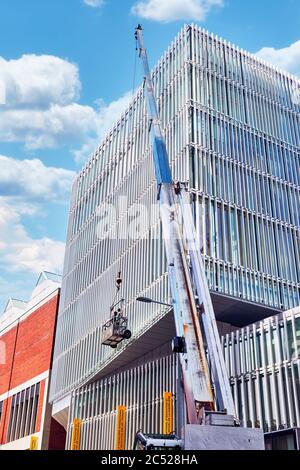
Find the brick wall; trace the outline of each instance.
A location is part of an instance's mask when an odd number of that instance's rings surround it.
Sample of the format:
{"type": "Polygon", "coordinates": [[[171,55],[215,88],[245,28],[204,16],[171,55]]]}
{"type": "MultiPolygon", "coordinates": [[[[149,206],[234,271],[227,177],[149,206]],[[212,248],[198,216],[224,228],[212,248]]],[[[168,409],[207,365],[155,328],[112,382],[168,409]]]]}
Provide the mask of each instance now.
{"type": "Polygon", "coordinates": [[[10,329],[6,334],[0,335],[0,339],[5,344],[6,358],[6,364],[0,364],[0,395],[7,392],[9,387],[10,379],[12,371],[12,366],[14,350],[17,333],[17,327],[13,327],[15,328],[10,329]]]}
{"type": "Polygon", "coordinates": [[[6,438],[8,430],[9,420],[11,401],[12,403],[12,398],[10,397],[9,399],[4,401],[3,403],[3,407],[2,416],[0,423],[0,445],[4,444],[6,442],[6,438]]]}
{"type": "MultiPolygon", "coordinates": [[[[59,290],[56,295],[35,310],[28,316],[22,319],[13,328],[6,330],[0,335],[0,339],[5,343],[6,349],[6,363],[0,366],[0,396],[17,387],[22,388],[22,384],[31,380],[35,377],[51,369],[51,363],[53,351],[56,320],[59,298],[59,290]]],[[[11,399],[7,402],[4,402],[0,427],[0,444],[5,443],[9,420],[11,399]]],[[[36,433],[41,429],[41,424],[44,397],[45,395],[45,381],[41,381],[40,394],[37,415],[36,433]]]]}

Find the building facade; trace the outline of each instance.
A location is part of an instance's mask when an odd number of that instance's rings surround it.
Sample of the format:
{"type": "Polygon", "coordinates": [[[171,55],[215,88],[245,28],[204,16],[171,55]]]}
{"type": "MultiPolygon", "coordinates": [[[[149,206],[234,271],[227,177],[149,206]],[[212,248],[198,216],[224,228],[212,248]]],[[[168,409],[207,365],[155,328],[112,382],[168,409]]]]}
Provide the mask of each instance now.
{"type": "MultiPolygon", "coordinates": [[[[300,301],[300,83],[296,78],[271,66],[196,26],[185,26],[153,70],[153,81],[170,159],[174,181],[188,181],[198,234],[204,241],[203,258],[217,318],[221,321],[239,327],[298,306],[300,301]]],[[[138,304],[137,296],[146,296],[168,303],[169,295],[166,263],[156,198],[156,186],[149,139],[149,130],[143,86],[137,92],[127,110],[87,163],[73,186],[63,281],[50,396],[59,417],[71,406],[71,393],[90,382],[107,377],[155,350],[170,339],[174,323],[168,308],[152,304],[138,304]],[[115,278],[118,271],[122,271],[123,281],[122,295],[125,299],[132,338],[114,350],[101,345],[102,325],[108,319],[115,292],[115,278]],[[123,231],[137,206],[152,209],[143,233],[136,239],[123,231]],[[99,235],[99,214],[108,203],[116,209],[113,217],[108,218],[105,237],[99,235]]]]}
{"type": "MultiPolygon", "coordinates": [[[[287,432],[300,427],[300,307],[234,331],[222,336],[223,349],[238,417],[242,426],[253,428],[263,428],[266,433],[281,431],[287,432]]],[[[67,448],[71,449],[73,418],[82,419],[81,449],[115,449],[116,435],[117,409],[120,399],[126,408],[125,449],[132,449],[134,433],[141,428],[147,433],[162,433],[164,421],[164,392],[172,392],[173,417],[178,415],[178,391],[179,365],[177,358],[167,345],[157,350],[114,374],[74,391],[72,395],[67,443],[67,448]]],[[[175,431],[180,432],[174,419],[175,431]]],[[[286,442],[284,448],[289,449],[286,442]]]]}
{"type": "Polygon", "coordinates": [[[239,417],[243,425],[249,427],[262,427],[266,433],[287,429],[300,428],[300,306],[287,312],[264,320],[259,323],[252,325],[223,336],[223,343],[225,358],[235,403],[239,417]]]}
{"type": "Polygon", "coordinates": [[[39,449],[55,449],[64,448],[65,432],[51,416],[51,407],[48,402],[49,392],[50,376],[59,299],[61,278],[56,275],[44,272],[40,275],[36,286],[29,302],[10,299],[4,312],[0,317],[0,339],[1,349],[0,372],[0,450],[24,450],[30,448],[32,437],[37,438],[35,446],[39,449]]]}

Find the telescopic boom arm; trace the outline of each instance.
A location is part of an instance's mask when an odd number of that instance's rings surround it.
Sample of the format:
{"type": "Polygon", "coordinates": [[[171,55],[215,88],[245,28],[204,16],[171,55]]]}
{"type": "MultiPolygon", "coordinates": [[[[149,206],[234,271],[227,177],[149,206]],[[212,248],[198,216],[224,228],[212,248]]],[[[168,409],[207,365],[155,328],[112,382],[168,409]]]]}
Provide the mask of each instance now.
{"type": "Polygon", "coordinates": [[[225,411],[230,415],[235,416],[235,410],[213,308],[201,255],[201,249],[196,233],[187,186],[183,184],[174,184],[170,167],[168,154],[155,98],[154,89],[145,48],[142,29],[140,25],[136,29],[136,37],[138,44],[145,77],[145,95],[147,102],[149,125],[153,150],[153,158],[158,189],[158,196],[165,248],[168,266],[168,271],[177,337],[174,342],[176,350],[179,354],[182,371],[188,422],[190,424],[199,424],[199,410],[218,411],[225,411]],[[203,333],[207,344],[212,377],[211,378],[205,352],[203,333]],[[201,310],[202,329],[200,325],[200,318],[196,302],[196,296],[201,310]]]}

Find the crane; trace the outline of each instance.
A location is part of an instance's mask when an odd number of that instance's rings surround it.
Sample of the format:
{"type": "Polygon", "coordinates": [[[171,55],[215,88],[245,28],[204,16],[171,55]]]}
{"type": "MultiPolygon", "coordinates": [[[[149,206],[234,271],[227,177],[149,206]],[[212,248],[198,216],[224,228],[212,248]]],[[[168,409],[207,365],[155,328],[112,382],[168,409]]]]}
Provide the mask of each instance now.
{"type": "Polygon", "coordinates": [[[174,183],[172,176],[166,144],[159,115],[141,25],[135,29],[135,37],[139,47],[139,55],[143,66],[144,78],[144,86],[153,154],[153,159],[157,184],[161,223],[168,268],[168,274],[176,332],[176,336],[173,341],[173,351],[178,354],[181,367],[187,419],[188,425],[218,424],[218,418],[224,426],[224,421],[233,427],[239,425],[235,409],[215,316],[202,258],[200,241],[197,235],[191,207],[188,183],[174,183]],[[207,359],[205,344],[207,346],[209,362],[207,359]]]}

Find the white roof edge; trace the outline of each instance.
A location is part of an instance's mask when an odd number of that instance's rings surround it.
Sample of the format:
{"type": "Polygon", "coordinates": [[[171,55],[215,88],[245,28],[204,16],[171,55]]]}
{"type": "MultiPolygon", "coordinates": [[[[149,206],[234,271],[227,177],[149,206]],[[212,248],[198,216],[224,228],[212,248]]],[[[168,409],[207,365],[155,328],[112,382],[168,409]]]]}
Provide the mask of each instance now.
{"type": "Polygon", "coordinates": [[[53,273],[43,272],[39,275],[37,283],[33,290],[29,301],[27,302],[17,299],[10,298],[8,301],[4,311],[0,318],[0,332],[7,329],[11,325],[15,323],[19,318],[27,316],[41,304],[45,300],[60,288],[61,284],[61,276],[55,274],[53,273]],[[44,281],[40,281],[44,278],[44,281]]]}

